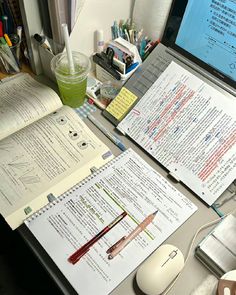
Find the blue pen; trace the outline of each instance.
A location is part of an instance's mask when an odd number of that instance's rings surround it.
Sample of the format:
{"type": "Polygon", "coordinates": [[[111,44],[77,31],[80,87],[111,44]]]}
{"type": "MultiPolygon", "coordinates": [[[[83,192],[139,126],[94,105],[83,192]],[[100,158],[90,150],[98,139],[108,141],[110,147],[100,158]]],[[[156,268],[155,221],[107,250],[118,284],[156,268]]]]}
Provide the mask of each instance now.
{"type": "Polygon", "coordinates": [[[132,64],[126,69],[126,74],[130,72],[134,69],[139,65],[139,62],[136,62],[132,64]]]}
{"type": "Polygon", "coordinates": [[[142,39],[140,46],[140,56],[143,57],[145,53],[146,41],[145,39],[142,39]]]}
{"type": "Polygon", "coordinates": [[[115,135],[109,131],[94,117],[90,114],[89,113],[88,118],[100,131],[101,131],[116,145],[123,151],[127,150],[126,149],[126,148],[120,139],[115,135]]]}

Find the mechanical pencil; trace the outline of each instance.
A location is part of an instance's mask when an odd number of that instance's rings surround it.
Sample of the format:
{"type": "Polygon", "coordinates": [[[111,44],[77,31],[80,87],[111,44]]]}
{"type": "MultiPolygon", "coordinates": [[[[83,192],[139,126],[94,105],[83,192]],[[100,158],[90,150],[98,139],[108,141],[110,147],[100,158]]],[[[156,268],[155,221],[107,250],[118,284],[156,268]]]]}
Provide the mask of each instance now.
{"type": "Polygon", "coordinates": [[[117,217],[108,225],[103,229],[89,241],[80,248],[73,254],[68,258],[68,261],[73,264],[74,264],[79,261],[80,258],[87,253],[92,245],[93,245],[102,237],[116,225],[128,214],[125,211],[117,217]]]}
{"type": "Polygon", "coordinates": [[[126,149],[126,148],[122,142],[117,136],[110,132],[94,117],[90,114],[89,113],[88,118],[98,129],[99,129],[115,144],[123,151],[127,150],[126,149]]]}
{"type": "Polygon", "coordinates": [[[112,246],[106,251],[109,255],[108,254],[108,259],[112,259],[121,252],[122,248],[123,249],[137,236],[152,222],[156,215],[158,211],[158,210],[148,216],[127,236],[123,237],[112,246]]]}

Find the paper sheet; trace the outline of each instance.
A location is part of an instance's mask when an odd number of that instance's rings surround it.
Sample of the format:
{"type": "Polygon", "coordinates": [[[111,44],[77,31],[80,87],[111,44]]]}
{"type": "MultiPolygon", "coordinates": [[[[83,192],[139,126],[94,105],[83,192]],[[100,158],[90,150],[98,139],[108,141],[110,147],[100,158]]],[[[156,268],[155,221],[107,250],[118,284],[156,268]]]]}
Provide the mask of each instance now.
{"type": "Polygon", "coordinates": [[[236,101],[233,96],[227,97],[212,87],[177,64],[173,61],[125,118],[118,126],[118,129],[129,136],[149,153],[158,161],[206,202],[210,205],[214,202],[235,179],[236,171],[236,120],[235,105],[236,101]]]}
{"type": "Polygon", "coordinates": [[[61,107],[62,103],[57,93],[50,88],[40,83],[35,80],[28,74],[21,74],[14,78],[5,80],[1,83],[0,92],[0,139],[1,139],[43,117],[61,107]]]}
{"type": "Polygon", "coordinates": [[[133,151],[129,149],[109,164],[107,168],[103,168],[101,172],[72,189],[70,193],[66,193],[60,197],[61,201],[47,210],[41,210],[33,220],[29,219],[26,224],[77,292],[81,295],[93,294],[100,295],[108,294],[172,233],[196,211],[196,206],[176,189],[164,178],[153,169],[139,156],[133,151]],[[107,249],[119,239],[131,231],[149,215],[158,209],[159,211],[151,224],[112,260],[108,260],[107,249]],[[101,239],[74,265],[67,261],[68,257],[124,211],[128,212],[127,216],[101,239]]]}
{"type": "Polygon", "coordinates": [[[32,213],[48,203],[47,196],[50,192],[57,196],[82,179],[91,173],[90,169],[94,167],[98,168],[112,158],[104,156],[109,150],[92,132],[71,108],[64,106],[58,110],[0,141],[0,211],[3,216],[13,228],[18,227],[27,216],[23,211],[30,206],[32,213]]]}
{"type": "Polygon", "coordinates": [[[108,112],[118,120],[120,120],[125,116],[132,105],[136,100],[137,98],[138,97],[124,87],[123,86],[119,93],[114,100],[110,103],[106,109],[107,113],[108,112]]]}

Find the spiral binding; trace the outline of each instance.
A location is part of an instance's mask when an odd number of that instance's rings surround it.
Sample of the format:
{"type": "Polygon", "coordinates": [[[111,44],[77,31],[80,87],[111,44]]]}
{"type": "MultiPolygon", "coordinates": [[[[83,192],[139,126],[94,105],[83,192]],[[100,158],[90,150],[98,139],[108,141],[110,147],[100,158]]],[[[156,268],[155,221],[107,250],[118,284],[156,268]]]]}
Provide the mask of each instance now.
{"type": "Polygon", "coordinates": [[[120,159],[122,158],[132,150],[128,149],[122,153],[118,156],[108,162],[99,168],[98,170],[84,178],[83,180],[73,186],[68,190],[56,198],[54,201],[50,202],[46,205],[45,206],[38,210],[26,219],[25,222],[26,223],[28,224],[40,216],[60,202],[78,189],[85,185],[88,182],[99,174],[104,171],[115,163],[120,159]]]}

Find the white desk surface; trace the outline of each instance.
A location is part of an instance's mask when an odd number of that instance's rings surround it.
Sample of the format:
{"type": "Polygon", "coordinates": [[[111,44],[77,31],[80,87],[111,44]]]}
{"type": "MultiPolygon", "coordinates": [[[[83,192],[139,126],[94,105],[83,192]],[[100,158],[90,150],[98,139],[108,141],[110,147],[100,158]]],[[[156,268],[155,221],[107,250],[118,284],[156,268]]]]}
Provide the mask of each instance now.
{"type": "MultiPolygon", "coordinates": [[[[199,227],[219,217],[215,212],[194,195],[189,189],[180,183],[175,183],[169,178],[170,182],[180,191],[192,201],[198,208],[197,212],[192,216],[173,234],[164,242],[177,246],[183,253],[186,256],[193,237],[199,227]]],[[[206,267],[194,257],[194,246],[193,250],[188,261],[173,288],[169,291],[168,295],[189,295],[210,273],[206,267]]],[[[140,155],[155,169],[163,176],[167,178],[168,172],[162,167],[148,155],[137,145],[126,137],[117,133],[114,127],[107,119],[103,117],[99,109],[93,114],[106,128],[120,136],[126,147],[130,147],[136,151],[140,155]]],[[[59,277],[58,279],[51,262],[42,255],[40,249],[34,245],[33,239],[25,235],[25,229],[20,228],[19,231],[28,244],[33,250],[36,255],[49,272],[61,289],[64,289],[63,293],[67,295],[72,293],[64,288],[64,284],[59,277]]],[[[144,295],[138,288],[135,281],[135,275],[136,271],[134,271],[110,294],[115,295],[144,295]]],[[[116,146],[99,130],[86,118],[85,122],[96,134],[111,150],[116,157],[122,151],[116,146]]],[[[236,208],[236,201],[232,200],[220,208],[222,212],[227,213],[236,208]]],[[[211,226],[207,229],[202,231],[197,238],[194,245],[196,246],[201,239],[213,228],[211,226]]]]}

